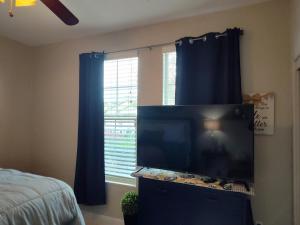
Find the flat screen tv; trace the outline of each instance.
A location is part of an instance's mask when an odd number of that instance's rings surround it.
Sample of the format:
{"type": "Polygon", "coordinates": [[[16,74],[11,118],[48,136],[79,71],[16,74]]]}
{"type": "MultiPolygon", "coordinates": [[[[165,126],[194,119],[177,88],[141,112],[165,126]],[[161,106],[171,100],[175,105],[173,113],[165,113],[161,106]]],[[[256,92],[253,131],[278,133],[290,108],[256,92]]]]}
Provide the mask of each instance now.
{"type": "Polygon", "coordinates": [[[229,181],[254,182],[254,118],[253,105],[209,105],[187,106],[142,106],[138,107],[137,129],[137,166],[156,168],[196,174],[213,178],[221,178],[229,181]]]}

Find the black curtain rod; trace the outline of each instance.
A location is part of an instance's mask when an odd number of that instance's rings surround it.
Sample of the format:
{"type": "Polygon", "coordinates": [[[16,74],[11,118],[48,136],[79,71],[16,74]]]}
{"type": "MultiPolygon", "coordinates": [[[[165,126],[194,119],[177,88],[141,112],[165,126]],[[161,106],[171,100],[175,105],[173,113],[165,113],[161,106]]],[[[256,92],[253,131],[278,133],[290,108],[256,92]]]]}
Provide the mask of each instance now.
{"type": "Polygon", "coordinates": [[[108,52],[104,51],[105,54],[110,54],[124,52],[133,51],[135,50],[150,49],[158,47],[161,47],[171,45],[176,43],[173,41],[174,42],[170,42],[158,44],[146,46],[134,48],[126,49],[122,50],[112,51],[108,52]]]}
{"type": "MultiPolygon", "coordinates": [[[[123,52],[133,51],[145,49],[151,49],[153,48],[166,46],[176,44],[180,42],[175,41],[171,41],[173,42],[170,42],[158,44],[151,45],[145,46],[134,48],[120,50],[114,51],[110,51],[108,52],[104,51],[104,54],[111,54],[123,52]]],[[[243,35],[244,33],[244,32],[241,28],[240,30],[240,35],[243,35]]],[[[222,33],[221,32],[219,36],[223,36],[226,32],[226,31],[222,33]]],[[[197,38],[193,40],[198,40],[197,38]]],[[[205,35],[202,36],[205,37],[205,35]]],[[[201,39],[203,38],[198,38],[201,39]]]]}

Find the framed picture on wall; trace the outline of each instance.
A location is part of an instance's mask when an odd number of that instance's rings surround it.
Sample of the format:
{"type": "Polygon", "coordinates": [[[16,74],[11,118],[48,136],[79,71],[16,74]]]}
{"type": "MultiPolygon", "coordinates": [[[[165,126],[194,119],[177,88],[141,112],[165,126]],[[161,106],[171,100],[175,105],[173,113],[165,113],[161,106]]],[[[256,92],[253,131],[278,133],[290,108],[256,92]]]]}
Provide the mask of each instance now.
{"type": "Polygon", "coordinates": [[[244,94],[243,99],[244,99],[244,103],[253,104],[254,104],[254,124],[255,134],[260,135],[273,135],[275,127],[274,122],[274,113],[275,109],[274,107],[275,97],[274,93],[270,92],[265,92],[267,93],[256,93],[244,94]]]}

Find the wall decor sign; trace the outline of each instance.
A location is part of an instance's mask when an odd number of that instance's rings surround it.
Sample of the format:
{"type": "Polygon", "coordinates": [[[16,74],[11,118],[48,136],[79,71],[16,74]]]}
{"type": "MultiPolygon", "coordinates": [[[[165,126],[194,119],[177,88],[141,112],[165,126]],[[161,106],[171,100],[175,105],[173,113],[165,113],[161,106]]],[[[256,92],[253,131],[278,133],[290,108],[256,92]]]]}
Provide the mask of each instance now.
{"type": "Polygon", "coordinates": [[[255,134],[262,135],[273,135],[274,133],[274,105],[275,97],[274,93],[270,92],[266,93],[256,93],[246,94],[243,96],[244,100],[244,103],[253,104],[254,104],[254,124],[255,134]]]}

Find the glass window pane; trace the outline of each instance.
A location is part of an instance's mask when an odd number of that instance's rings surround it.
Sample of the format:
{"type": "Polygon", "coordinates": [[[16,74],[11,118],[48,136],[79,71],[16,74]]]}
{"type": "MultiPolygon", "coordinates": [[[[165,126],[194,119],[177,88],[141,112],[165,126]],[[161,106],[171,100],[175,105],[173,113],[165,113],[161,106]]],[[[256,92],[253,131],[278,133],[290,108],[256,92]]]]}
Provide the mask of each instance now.
{"type": "Polygon", "coordinates": [[[175,103],[175,98],[176,78],[176,52],[168,52],[163,54],[163,104],[166,105],[174,105],[175,103]]]}
{"type": "Polygon", "coordinates": [[[105,134],[105,173],[107,177],[120,177],[124,182],[124,178],[129,179],[134,179],[129,175],[135,170],[136,162],[136,127],[137,105],[137,90],[138,68],[138,57],[131,58],[112,60],[106,60],[104,64],[104,106],[105,128],[104,126],[105,134]]]}

